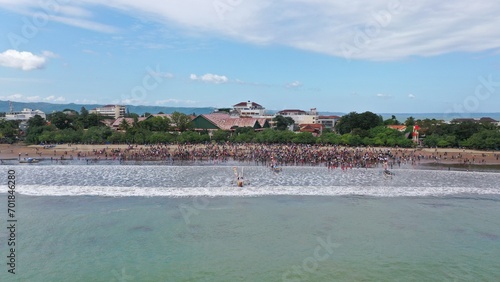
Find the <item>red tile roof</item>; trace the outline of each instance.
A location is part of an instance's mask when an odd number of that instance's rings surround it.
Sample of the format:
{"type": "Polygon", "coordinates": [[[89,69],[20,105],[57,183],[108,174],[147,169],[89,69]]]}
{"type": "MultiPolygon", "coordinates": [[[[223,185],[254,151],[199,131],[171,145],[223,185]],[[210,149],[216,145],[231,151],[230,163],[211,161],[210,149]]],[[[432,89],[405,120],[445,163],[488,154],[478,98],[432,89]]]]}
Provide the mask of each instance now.
{"type": "Polygon", "coordinates": [[[236,127],[255,127],[255,124],[258,123],[258,119],[254,118],[243,118],[230,116],[229,114],[219,113],[214,113],[208,114],[201,115],[218,127],[223,130],[230,130],[236,127]]]}
{"type": "Polygon", "coordinates": [[[325,115],[321,115],[317,118],[322,119],[340,119],[341,117],[334,115],[327,116],[325,115]]]}
{"type": "Polygon", "coordinates": [[[279,116],[281,114],[285,114],[296,113],[305,114],[306,112],[307,111],[299,110],[292,109],[290,110],[283,110],[278,112],[279,116]]]}
{"type": "Polygon", "coordinates": [[[494,123],[498,122],[498,121],[492,118],[488,117],[483,117],[478,120],[481,122],[490,122],[494,123]]]}
{"type": "Polygon", "coordinates": [[[264,118],[257,118],[258,123],[259,121],[260,126],[261,126],[263,127],[267,120],[269,123],[268,119],[264,118]]]}
{"type": "Polygon", "coordinates": [[[322,124],[301,124],[300,127],[300,131],[303,132],[314,132],[321,131],[324,127],[324,125],[322,124]]]}
{"type": "MultiPolygon", "coordinates": [[[[248,102],[240,102],[240,103],[233,105],[233,107],[246,107],[248,102]]],[[[254,102],[249,102],[251,103],[251,107],[261,108],[263,107],[259,104],[254,102]]]]}
{"type": "MultiPolygon", "coordinates": [[[[166,117],[170,119],[171,119],[172,114],[151,114],[151,116],[156,117],[166,117]]],[[[189,114],[190,115],[186,115],[191,118],[192,121],[196,116],[189,114]]]]}
{"type": "MultiPolygon", "coordinates": [[[[122,123],[123,119],[125,119],[127,123],[131,126],[133,125],[134,118],[119,118],[117,119],[110,125],[114,128],[118,128],[121,123],[122,123]]],[[[138,120],[139,122],[144,120],[147,118],[143,117],[139,117],[138,120]]]]}
{"type": "Polygon", "coordinates": [[[405,131],[407,127],[404,125],[387,125],[387,129],[388,128],[394,129],[400,131],[405,131]]]}
{"type": "Polygon", "coordinates": [[[305,111],[297,109],[284,109],[286,110],[282,110],[277,113],[284,113],[297,112],[306,113],[305,111]]]}

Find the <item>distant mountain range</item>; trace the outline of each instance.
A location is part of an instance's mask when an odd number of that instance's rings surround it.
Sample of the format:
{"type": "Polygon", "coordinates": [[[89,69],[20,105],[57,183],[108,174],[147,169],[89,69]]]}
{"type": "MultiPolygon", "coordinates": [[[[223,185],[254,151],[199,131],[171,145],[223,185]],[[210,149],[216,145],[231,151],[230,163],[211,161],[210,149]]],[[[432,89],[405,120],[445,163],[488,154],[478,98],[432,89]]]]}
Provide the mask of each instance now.
{"type": "MultiPolygon", "coordinates": [[[[66,104],[56,104],[41,102],[12,102],[14,111],[19,111],[24,108],[37,109],[42,111],[47,114],[56,111],[62,111],[66,109],[74,110],[80,112],[81,108],[84,107],[88,110],[104,106],[99,104],[76,104],[72,103],[66,104]]],[[[168,114],[175,112],[178,112],[186,114],[197,114],[195,115],[211,113],[216,108],[208,107],[173,107],[151,106],[140,106],[128,105],[126,107],[129,112],[141,115],[147,112],[154,114],[161,112],[168,114]]],[[[0,101],[0,112],[9,112],[9,101],[0,101]]]]}
{"type": "MultiPolygon", "coordinates": [[[[474,118],[478,119],[482,117],[489,117],[500,121],[500,113],[375,113],[380,115],[385,119],[389,119],[393,114],[400,122],[404,122],[407,118],[411,116],[416,119],[427,119],[425,118],[449,121],[455,118],[474,118]]],[[[25,108],[38,109],[48,114],[57,111],[62,111],[68,108],[79,112],[83,106],[88,110],[98,107],[105,106],[100,104],[76,104],[72,103],[66,104],[56,104],[41,102],[12,102],[14,111],[19,111],[25,108]]],[[[152,106],[141,106],[127,105],[127,110],[131,113],[135,113],[141,115],[147,112],[154,114],[161,112],[167,114],[175,112],[180,112],[186,114],[207,114],[212,112],[216,109],[212,107],[174,107],[152,106]]],[[[9,101],[0,101],[0,112],[9,112],[9,101]]],[[[334,115],[341,116],[347,113],[339,112],[317,112],[321,115],[334,115]]],[[[279,111],[276,110],[267,110],[268,114],[273,114],[279,111]]]]}

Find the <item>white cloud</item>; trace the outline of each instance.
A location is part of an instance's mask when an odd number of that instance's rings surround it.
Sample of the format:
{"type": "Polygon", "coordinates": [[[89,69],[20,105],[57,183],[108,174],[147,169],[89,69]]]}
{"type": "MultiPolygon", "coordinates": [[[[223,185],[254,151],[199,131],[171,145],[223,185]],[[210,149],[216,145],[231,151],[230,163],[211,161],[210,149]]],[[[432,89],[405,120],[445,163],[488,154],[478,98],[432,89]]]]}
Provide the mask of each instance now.
{"type": "MultiPolygon", "coordinates": [[[[48,57],[46,56],[48,51],[44,51],[46,55],[39,56],[34,54],[30,52],[13,50],[14,49],[9,49],[0,54],[0,66],[15,68],[27,71],[44,68],[48,57]]],[[[50,52],[50,55],[53,56],[53,53],[50,52]]]]}
{"type": "Polygon", "coordinates": [[[50,82],[50,80],[34,78],[28,78],[10,77],[0,77],[0,82],[13,83],[46,83],[50,82]]]}
{"type": "Polygon", "coordinates": [[[26,96],[22,94],[18,93],[13,94],[5,96],[0,96],[1,101],[2,100],[8,100],[20,102],[49,102],[54,103],[67,101],[66,100],[65,98],[61,96],[57,97],[53,95],[46,97],[42,97],[37,95],[35,96],[26,96]]]}
{"type": "Polygon", "coordinates": [[[46,58],[57,58],[60,57],[56,54],[50,51],[42,51],[42,56],[46,58]]]}
{"type": "Polygon", "coordinates": [[[98,104],[98,101],[96,100],[82,99],[78,99],[74,101],[75,103],[80,104],[98,104]]]}
{"type": "Polygon", "coordinates": [[[95,31],[103,33],[115,33],[119,31],[119,29],[115,27],[89,20],[85,19],[72,18],[60,16],[51,16],[51,20],[52,20],[69,25],[81,28],[95,31]]]}
{"type": "Polygon", "coordinates": [[[191,74],[190,77],[191,80],[197,80],[209,83],[220,84],[228,82],[230,80],[226,77],[227,76],[208,73],[201,76],[198,76],[194,74],[191,74]]]}
{"type": "Polygon", "coordinates": [[[174,78],[174,75],[172,73],[166,72],[165,73],[152,71],[152,72],[149,73],[152,75],[158,77],[170,79],[174,78]]]}
{"type": "Polygon", "coordinates": [[[44,100],[39,96],[27,96],[29,97],[25,97],[23,98],[27,100],[25,101],[34,102],[38,102],[44,100]]]}
{"type": "Polygon", "coordinates": [[[166,99],[164,100],[159,100],[154,102],[155,105],[175,104],[188,104],[190,105],[195,104],[198,102],[193,100],[189,100],[171,99],[166,99]]]}
{"type": "Polygon", "coordinates": [[[409,93],[408,98],[413,99],[415,98],[415,95],[411,94],[410,95],[409,93]]]}
{"type": "Polygon", "coordinates": [[[4,100],[14,100],[18,101],[23,98],[23,95],[18,93],[17,93],[15,94],[14,94],[6,96],[2,96],[0,97],[4,100]]]}
{"type": "Polygon", "coordinates": [[[302,84],[298,81],[294,81],[285,85],[287,86],[285,87],[290,88],[297,88],[302,86],[302,84]]]}
{"type": "Polygon", "coordinates": [[[77,1],[79,3],[67,1],[42,1],[20,0],[18,1],[0,0],[0,4],[2,8],[11,10],[27,16],[30,25],[34,26],[34,28],[40,28],[44,26],[50,21],[55,21],[72,26],[104,33],[115,33],[121,30],[117,28],[106,24],[100,23],[91,19],[93,15],[91,8],[95,8],[91,1],[77,1]],[[36,23],[34,19],[38,21],[36,23]]]}
{"type": "Polygon", "coordinates": [[[133,105],[137,105],[144,104],[144,101],[141,99],[123,99],[116,103],[117,104],[133,105]]]}
{"type": "MultiPolygon", "coordinates": [[[[419,0],[360,0],[342,1],[320,0],[291,0],[273,1],[263,0],[243,1],[215,0],[217,1],[195,0],[178,1],[174,0],[116,0],[112,1],[90,0],[82,0],[77,4],[60,5],[65,8],[50,18],[66,24],[101,32],[118,32],[117,28],[90,20],[89,10],[97,6],[114,9],[122,13],[127,13],[138,18],[145,18],[170,26],[181,27],[185,34],[196,36],[216,36],[256,44],[265,44],[285,46],[351,59],[382,60],[392,60],[415,56],[432,56],[455,52],[477,52],[490,50],[494,53],[500,51],[500,7],[497,0],[472,1],[467,0],[445,1],[419,0]]],[[[14,1],[0,0],[2,7],[14,10],[19,7],[27,6],[36,9],[38,2],[25,0],[14,1]]]]}
{"type": "Polygon", "coordinates": [[[67,6],[59,6],[58,11],[60,13],[65,15],[69,17],[91,17],[92,15],[93,14],[89,11],[80,7],[74,6],[69,6],[65,5],[67,6]]]}
{"type": "Polygon", "coordinates": [[[392,95],[388,94],[379,93],[375,95],[377,96],[377,97],[385,99],[392,98],[392,95]]]}
{"type": "Polygon", "coordinates": [[[140,17],[145,14],[160,22],[182,26],[190,33],[218,35],[256,44],[270,44],[283,45],[350,59],[389,60],[399,59],[411,56],[431,56],[454,52],[473,52],[500,49],[500,16],[500,6],[496,0],[475,1],[461,0],[450,2],[445,1],[439,2],[428,0],[401,0],[397,1],[379,0],[368,1],[364,0],[341,1],[321,0],[295,0],[271,2],[267,0],[239,1],[215,1],[193,0],[180,1],[148,0],[139,1],[131,0],[118,0],[103,4],[97,0],[83,0],[87,3],[106,5],[140,17]]]}
{"type": "Polygon", "coordinates": [[[67,100],[65,98],[61,96],[57,97],[53,95],[49,96],[43,99],[44,101],[51,102],[63,102],[67,100]]]}
{"type": "Polygon", "coordinates": [[[83,51],[82,49],[82,52],[87,54],[94,55],[99,55],[99,53],[93,50],[88,49],[84,49],[83,51]]]}

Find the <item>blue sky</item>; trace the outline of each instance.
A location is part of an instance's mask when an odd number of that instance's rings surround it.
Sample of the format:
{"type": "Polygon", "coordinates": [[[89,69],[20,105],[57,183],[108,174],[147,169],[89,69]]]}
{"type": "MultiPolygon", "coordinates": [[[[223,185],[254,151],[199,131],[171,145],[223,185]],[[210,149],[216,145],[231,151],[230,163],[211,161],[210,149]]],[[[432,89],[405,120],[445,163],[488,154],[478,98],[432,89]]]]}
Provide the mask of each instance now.
{"type": "Polygon", "coordinates": [[[343,112],[408,113],[457,112],[465,114],[475,112],[500,112],[500,4],[494,0],[472,2],[463,0],[438,2],[427,0],[354,0],[350,1],[304,0],[274,1],[252,0],[196,0],[174,1],[146,0],[112,0],[105,4],[95,0],[70,1],[66,0],[0,0],[0,35],[0,100],[25,101],[41,101],[57,103],[83,103],[153,105],[180,107],[228,107],[242,101],[251,100],[273,110],[316,108],[320,111],[343,112]]]}

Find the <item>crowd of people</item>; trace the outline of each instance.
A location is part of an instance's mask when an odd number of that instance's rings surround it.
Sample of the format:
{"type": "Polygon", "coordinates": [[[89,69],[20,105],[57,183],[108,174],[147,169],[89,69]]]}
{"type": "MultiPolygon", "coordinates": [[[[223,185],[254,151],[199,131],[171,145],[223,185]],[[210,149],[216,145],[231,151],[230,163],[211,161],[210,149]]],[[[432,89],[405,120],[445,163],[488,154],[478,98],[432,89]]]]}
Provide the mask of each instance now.
{"type": "MultiPolygon", "coordinates": [[[[447,153],[443,154],[424,152],[418,149],[366,147],[349,147],[330,145],[284,144],[265,144],[231,143],[227,142],[222,144],[208,144],[202,145],[198,144],[160,145],[129,145],[125,148],[109,148],[95,149],[91,152],[79,151],[77,147],[73,147],[69,152],[65,151],[60,159],[84,159],[93,161],[106,160],[117,160],[121,162],[134,161],[162,161],[172,163],[180,161],[220,163],[231,161],[251,163],[258,165],[302,166],[325,166],[333,169],[366,168],[378,166],[386,162],[390,168],[404,164],[417,165],[421,160],[434,161],[449,158],[467,162],[471,161],[460,154],[449,156],[447,153]]],[[[56,150],[53,155],[56,156],[56,150]]]]}

